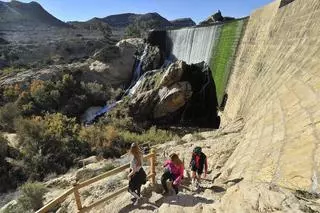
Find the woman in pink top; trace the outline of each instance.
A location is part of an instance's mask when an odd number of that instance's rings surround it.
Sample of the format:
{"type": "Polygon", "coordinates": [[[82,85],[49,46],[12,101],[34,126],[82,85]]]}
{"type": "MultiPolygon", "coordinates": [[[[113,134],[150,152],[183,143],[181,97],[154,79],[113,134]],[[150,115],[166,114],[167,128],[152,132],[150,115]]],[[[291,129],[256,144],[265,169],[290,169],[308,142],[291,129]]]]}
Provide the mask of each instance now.
{"type": "Polygon", "coordinates": [[[178,187],[183,177],[184,170],[184,166],[182,161],[179,159],[178,155],[174,153],[170,155],[170,160],[165,161],[164,168],[165,166],[165,170],[161,178],[161,182],[164,189],[164,193],[168,194],[168,189],[166,183],[167,179],[168,180],[172,181],[172,186],[175,191],[176,194],[178,194],[178,187]]]}

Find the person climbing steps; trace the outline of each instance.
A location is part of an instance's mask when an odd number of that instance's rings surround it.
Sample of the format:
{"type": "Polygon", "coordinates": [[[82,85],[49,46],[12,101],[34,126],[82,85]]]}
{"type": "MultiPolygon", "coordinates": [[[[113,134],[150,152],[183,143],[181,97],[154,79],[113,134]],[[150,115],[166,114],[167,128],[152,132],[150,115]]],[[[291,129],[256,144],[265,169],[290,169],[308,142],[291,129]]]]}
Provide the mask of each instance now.
{"type": "Polygon", "coordinates": [[[192,185],[195,186],[196,189],[199,189],[201,181],[201,177],[203,173],[203,169],[205,170],[204,177],[205,178],[206,178],[208,170],[207,158],[205,154],[202,152],[202,148],[197,146],[197,147],[194,148],[191,159],[190,163],[190,167],[192,172],[192,185]]]}
{"type": "Polygon", "coordinates": [[[167,185],[167,180],[173,181],[172,182],[172,187],[177,195],[179,191],[178,188],[180,184],[183,177],[184,170],[184,166],[182,161],[179,158],[177,154],[174,153],[170,155],[170,160],[165,161],[164,168],[165,166],[165,169],[163,174],[161,178],[161,183],[163,187],[164,191],[163,194],[168,194],[169,192],[167,185]]]}
{"type": "Polygon", "coordinates": [[[133,143],[132,142],[129,153],[132,155],[132,159],[130,165],[130,171],[128,175],[129,183],[129,187],[128,192],[134,197],[130,200],[132,200],[134,205],[138,205],[140,198],[141,185],[145,184],[146,182],[146,174],[142,166],[143,160],[143,154],[140,150],[137,144],[133,143]]]}

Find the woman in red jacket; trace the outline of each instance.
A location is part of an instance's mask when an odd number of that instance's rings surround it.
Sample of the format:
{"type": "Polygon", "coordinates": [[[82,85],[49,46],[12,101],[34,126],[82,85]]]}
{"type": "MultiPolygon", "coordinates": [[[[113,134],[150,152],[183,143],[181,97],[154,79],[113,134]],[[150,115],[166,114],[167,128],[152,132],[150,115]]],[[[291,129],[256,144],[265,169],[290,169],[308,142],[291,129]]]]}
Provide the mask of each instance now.
{"type": "Polygon", "coordinates": [[[164,193],[167,194],[168,192],[167,183],[166,185],[167,180],[173,181],[172,182],[172,186],[175,191],[176,194],[178,194],[178,187],[181,182],[182,178],[183,178],[184,168],[183,162],[179,159],[178,155],[174,153],[170,155],[170,160],[165,161],[164,168],[165,166],[165,170],[161,178],[161,182],[164,189],[164,193]]]}

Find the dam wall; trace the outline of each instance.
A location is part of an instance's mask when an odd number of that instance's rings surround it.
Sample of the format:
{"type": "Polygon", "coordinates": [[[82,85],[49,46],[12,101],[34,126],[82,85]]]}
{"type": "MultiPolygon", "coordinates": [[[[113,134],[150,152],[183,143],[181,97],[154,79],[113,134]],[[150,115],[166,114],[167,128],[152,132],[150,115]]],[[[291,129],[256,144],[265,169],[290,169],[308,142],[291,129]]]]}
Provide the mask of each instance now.
{"type": "Polygon", "coordinates": [[[319,192],[320,172],[320,0],[294,0],[286,4],[282,1],[276,0],[270,4],[252,13],[250,17],[242,40],[238,48],[232,71],[226,91],[228,95],[228,100],[222,115],[222,126],[242,117],[245,123],[243,138],[235,151],[227,162],[222,173],[231,179],[242,177],[248,180],[260,182],[274,183],[288,188],[305,190],[313,192],[319,192]]]}

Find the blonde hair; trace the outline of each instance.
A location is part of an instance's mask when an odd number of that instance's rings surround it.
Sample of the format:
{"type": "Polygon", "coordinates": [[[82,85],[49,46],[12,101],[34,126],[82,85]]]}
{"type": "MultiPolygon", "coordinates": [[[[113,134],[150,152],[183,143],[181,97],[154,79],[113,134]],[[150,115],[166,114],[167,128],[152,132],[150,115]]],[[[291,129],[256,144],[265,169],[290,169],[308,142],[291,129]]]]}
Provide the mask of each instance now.
{"type": "Polygon", "coordinates": [[[173,163],[177,165],[182,165],[183,163],[180,159],[178,155],[175,153],[174,153],[170,155],[170,158],[173,163]]]}
{"type": "Polygon", "coordinates": [[[141,166],[142,162],[141,163],[141,158],[143,154],[139,147],[136,143],[132,143],[130,148],[129,153],[133,155],[137,162],[137,165],[140,166],[141,166]]]}

